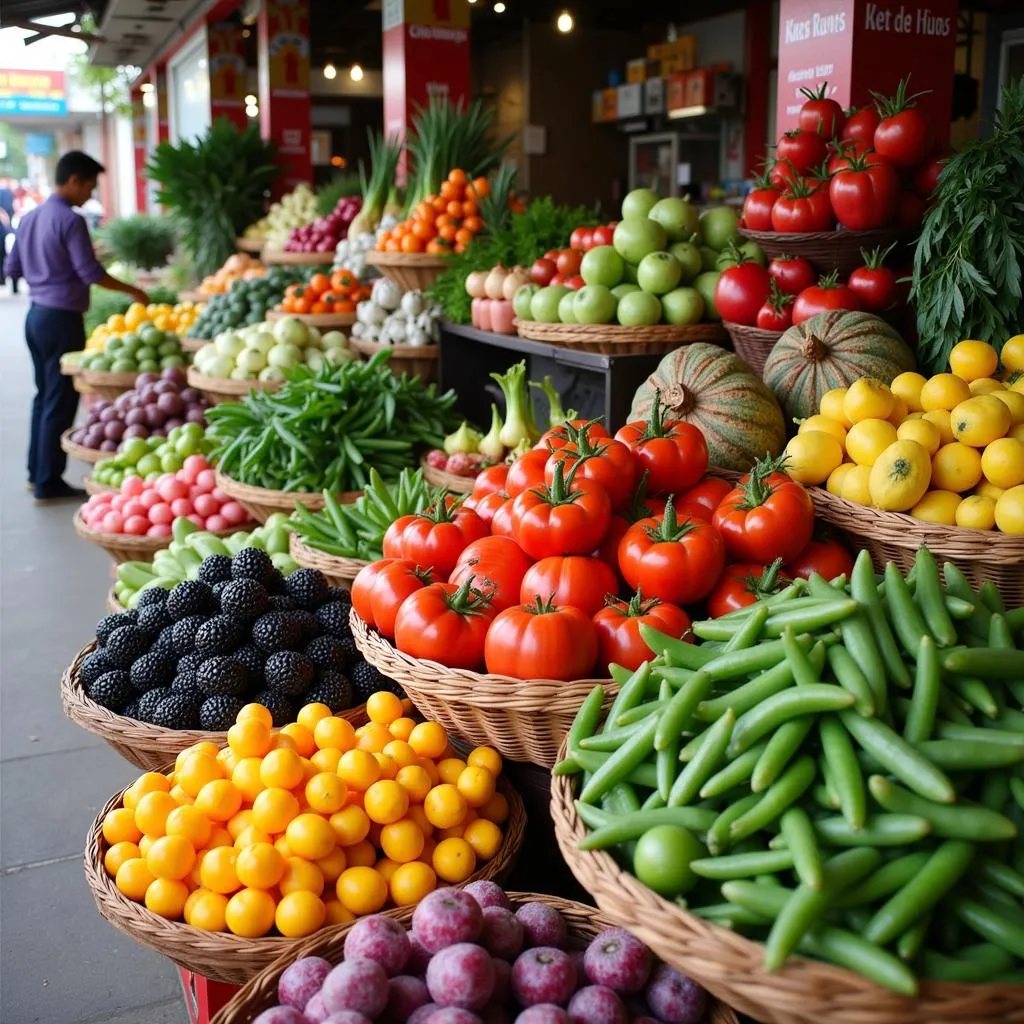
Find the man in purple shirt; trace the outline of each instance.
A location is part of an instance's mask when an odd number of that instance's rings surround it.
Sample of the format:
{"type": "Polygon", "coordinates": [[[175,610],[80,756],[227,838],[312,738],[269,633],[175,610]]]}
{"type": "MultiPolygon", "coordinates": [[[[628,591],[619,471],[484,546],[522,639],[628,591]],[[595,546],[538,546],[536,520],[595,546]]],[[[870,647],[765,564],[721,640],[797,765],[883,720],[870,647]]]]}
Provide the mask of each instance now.
{"type": "Polygon", "coordinates": [[[67,459],[60,445],[60,435],[73,425],[79,399],[70,377],[60,374],[60,359],[65,353],[83,349],[85,341],[83,314],[90,304],[89,288],[93,284],[125,293],[141,303],[149,303],[146,293],[108,275],[96,258],[85,220],[73,210],[90,199],[103,166],[83,152],[71,150],[57,162],[54,191],[46,201],[23,217],[6,269],[9,276],[24,278],[30,289],[32,303],[25,323],[26,339],[33,361],[37,393],[32,405],[28,462],[28,483],[38,504],[81,498],[85,492],[66,483],[62,478],[67,459]]]}

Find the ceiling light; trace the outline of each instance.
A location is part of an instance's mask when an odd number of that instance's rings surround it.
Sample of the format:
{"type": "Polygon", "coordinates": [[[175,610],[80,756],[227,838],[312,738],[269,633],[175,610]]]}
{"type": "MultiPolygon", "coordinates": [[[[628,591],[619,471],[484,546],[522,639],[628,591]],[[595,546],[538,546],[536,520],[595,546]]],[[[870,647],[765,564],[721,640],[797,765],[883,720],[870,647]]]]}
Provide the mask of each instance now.
{"type": "Polygon", "coordinates": [[[566,34],[571,33],[574,28],[574,19],[571,13],[566,10],[559,14],[556,22],[556,26],[559,32],[566,34]]]}
{"type": "Polygon", "coordinates": [[[244,101],[246,106],[256,106],[258,103],[258,97],[254,94],[249,94],[245,96],[244,101]]]}
{"type": "Polygon", "coordinates": [[[154,91],[155,87],[153,83],[147,82],[140,85],[140,92],[146,93],[154,91]]]}
{"type": "Polygon", "coordinates": [[[251,35],[251,30],[248,28],[244,28],[242,32],[242,37],[248,39],[251,35]]]}
{"type": "Polygon", "coordinates": [[[259,110],[257,106],[253,105],[248,105],[245,109],[246,114],[251,120],[259,116],[259,110]]]}
{"type": "Polygon", "coordinates": [[[494,13],[501,14],[506,11],[506,4],[501,0],[497,0],[499,1],[494,4],[493,9],[494,13]]]}
{"type": "Polygon", "coordinates": [[[323,74],[326,79],[333,80],[337,74],[336,66],[332,63],[328,62],[323,69],[323,74]]]}
{"type": "Polygon", "coordinates": [[[358,82],[362,80],[364,76],[364,71],[360,64],[354,63],[349,71],[350,77],[353,82],[358,82]]]}

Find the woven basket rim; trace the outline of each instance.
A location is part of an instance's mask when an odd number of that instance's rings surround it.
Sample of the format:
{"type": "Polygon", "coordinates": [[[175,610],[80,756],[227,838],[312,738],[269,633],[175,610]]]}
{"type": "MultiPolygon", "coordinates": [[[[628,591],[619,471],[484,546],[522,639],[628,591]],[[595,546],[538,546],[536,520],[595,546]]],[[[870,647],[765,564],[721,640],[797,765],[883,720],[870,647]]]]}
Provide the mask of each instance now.
{"type": "Polygon", "coordinates": [[[371,563],[367,560],[330,555],[308,545],[292,530],[289,539],[289,550],[294,561],[302,567],[318,569],[327,576],[352,580],[362,568],[371,563]]]}
{"type": "Polygon", "coordinates": [[[805,244],[810,243],[834,243],[838,241],[851,244],[864,244],[864,241],[879,237],[893,238],[912,237],[914,230],[897,227],[888,227],[858,230],[842,229],[823,232],[796,232],[792,233],[769,231],[758,231],[743,227],[737,230],[741,236],[756,242],[805,244]]]}
{"type": "Polygon", "coordinates": [[[394,359],[411,359],[434,360],[439,359],[440,345],[434,344],[425,346],[393,345],[370,341],[363,339],[351,337],[348,342],[351,349],[362,355],[371,356],[383,350],[389,351],[394,359]]]}
{"type": "Polygon", "coordinates": [[[266,265],[293,265],[316,266],[332,266],[335,258],[334,250],[323,253],[292,252],[281,249],[272,249],[261,247],[261,261],[266,265]]]}
{"type": "Polygon", "coordinates": [[[307,314],[291,313],[276,309],[267,310],[266,319],[271,322],[279,321],[288,318],[294,318],[307,325],[318,327],[343,327],[353,325],[356,321],[355,313],[307,314]]]}
{"type": "Polygon", "coordinates": [[[267,381],[251,380],[239,381],[226,378],[216,378],[207,376],[194,369],[190,366],[187,370],[186,377],[188,385],[205,393],[243,397],[253,390],[276,392],[282,387],[283,381],[267,381]]]}
{"type": "Polygon", "coordinates": [[[68,455],[80,461],[91,463],[95,463],[105,458],[116,456],[116,452],[106,452],[99,449],[92,449],[71,440],[71,435],[76,428],[72,427],[60,434],[60,442],[62,450],[68,455]]]}
{"type": "Polygon", "coordinates": [[[427,456],[423,455],[420,459],[420,467],[427,482],[436,487],[441,487],[458,494],[471,494],[475,483],[475,477],[464,477],[431,467],[428,463],[427,456]]]}
{"type": "Polygon", "coordinates": [[[123,387],[126,391],[133,387],[136,379],[143,371],[135,371],[117,372],[82,369],[79,373],[82,383],[92,387],[100,386],[111,387],[123,387]]]}
{"type": "Polygon", "coordinates": [[[371,250],[366,255],[366,262],[372,266],[418,269],[443,269],[448,266],[448,262],[444,257],[423,253],[395,253],[378,250],[371,250]]]}
{"type": "MultiPolygon", "coordinates": [[[[112,548],[137,552],[140,556],[153,555],[157,551],[167,547],[173,540],[173,536],[155,537],[108,533],[94,530],[86,525],[81,515],[81,506],[74,512],[73,525],[78,536],[108,550],[112,548]]],[[[231,532],[244,527],[232,528],[231,532]]]]}
{"type": "MultiPolygon", "coordinates": [[[[216,469],[216,483],[219,488],[237,500],[280,507],[282,511],[293,511],[296,504],[301,504],[308,509],[316,511],[324,507],[324,500],[322,491],[292,492],[268,489],[242,483],[216,469]]],[[[340,503],[353,503],[362,495],[362,491],[341,492],[335,496],[340,503]]]]}
{"type": "Polygon", "coordinates": [[[691,342],[721,340],[726,336],[721,324],[709,323],[682,326],[669,324],[659,324],[644,326],[626,326],[615,324],[570,324],[527,321],[516,319],[515,324],[518,334],[527,339],[542,341],[557,340],[565,344],[602,342],[623,344],[642,341],[682,344],[691,342]]]}
{"type": "Polygon", "coordinates": [[[731,337],[735,335],[754,341],[762,342],[777,341],[786,331],[774,331],[723,320],[722,325],[731,337]]]}
{"type": "Polygon", "coordinates": [[[237,236],[234,241],[236,248],[244,252],[257,252],[261,250],[265,244],[265,239],[259,238],[247,238],[243,236],[237,236]]]}

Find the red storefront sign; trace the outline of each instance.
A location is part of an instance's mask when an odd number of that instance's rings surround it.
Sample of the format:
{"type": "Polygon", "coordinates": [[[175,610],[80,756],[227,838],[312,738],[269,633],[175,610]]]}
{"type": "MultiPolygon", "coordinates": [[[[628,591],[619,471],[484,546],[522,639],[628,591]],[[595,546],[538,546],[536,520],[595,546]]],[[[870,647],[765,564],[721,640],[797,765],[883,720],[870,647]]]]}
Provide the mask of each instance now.
{"type": "Polygon", "coordinates": [[[169,141],[170,136],[169,127],[169,98],[166,65],[162,65],[157,68],[155,75],[156,95],[157,139],[158,143],[169,141]]]}
{"type": "Polygon", "coordinates": [[[142,92],[134,89],[131,94],[133,155],[134,159],[136,194],[136,208],[138,212],[145,212],[148,206],[147,187],[147,180],[144,173],[147,160],[147,112],[142,92]]]}
{"type": "Polygon", "coordinates": [[[245,44],[240,23],[216,22],[207,25],[207,41],[211,115],[213,119],[225,117],[238,127],[244,129],[247,125],[244,101],[246,90],[246,65],[244,51],[245,44]]]}

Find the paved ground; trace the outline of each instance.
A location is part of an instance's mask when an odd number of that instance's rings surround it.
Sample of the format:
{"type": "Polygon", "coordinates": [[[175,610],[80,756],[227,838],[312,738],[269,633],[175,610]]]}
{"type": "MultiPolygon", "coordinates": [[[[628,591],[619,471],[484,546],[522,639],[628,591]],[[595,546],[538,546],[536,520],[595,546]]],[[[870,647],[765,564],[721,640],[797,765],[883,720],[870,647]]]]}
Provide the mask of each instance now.
{"type": "MultiPolygon", "coordinates": [[[[106,554],[78,539],[69,523],[73,505],[37,509],[24,489],[26,428],[31,391],[31,369],[21,330],[27,303],[0,288],[0,689],[0,1020],[5,1024],[182,1024],[187,1020],[176,974],[170,962],[142,948],[109,927],[97,914],[82,874],[81,853],[87,827],[111,793],[129,782],[138,773],[104,744],[67,721],[62,714],[58,688],[61,671],[90,636],[100,616],[113,565],[106,554]]],[[[70,464],[68,480],[80,475],[81,464],[70,464]]]]}

